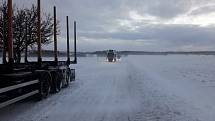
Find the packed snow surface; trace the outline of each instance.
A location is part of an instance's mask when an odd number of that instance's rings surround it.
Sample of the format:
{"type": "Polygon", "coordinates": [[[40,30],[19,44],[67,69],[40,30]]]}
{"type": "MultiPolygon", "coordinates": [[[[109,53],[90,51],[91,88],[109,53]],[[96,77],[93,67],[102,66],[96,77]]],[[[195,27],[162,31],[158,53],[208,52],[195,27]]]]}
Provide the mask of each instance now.
{"type": "Polygon", "coordinates": [[[130,56],[124,57],[115,63],[110,63],[105,61],[105,58],[93,57],[87,57],[79,58],[79,64],[71,66],[76,69],[76,82],[72,82],[69,87],[54,95],[52,95],[48,98],[39,102],[31,100],[26,100],[9,106],[0,110],[0,121],[215,121],[215,56],[173,55],[162,56],[154,55],[146,55],[142,56],[130,56]]]}

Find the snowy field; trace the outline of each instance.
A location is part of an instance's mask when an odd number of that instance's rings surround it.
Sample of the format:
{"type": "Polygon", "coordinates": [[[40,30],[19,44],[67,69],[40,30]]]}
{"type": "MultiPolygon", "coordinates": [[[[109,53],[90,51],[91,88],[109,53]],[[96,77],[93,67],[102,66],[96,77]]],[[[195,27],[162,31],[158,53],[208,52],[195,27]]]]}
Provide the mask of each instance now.
{"type": "Polygon", "coordinates": [[[60,93],[53,95],[43,101],[37,102],[30,100],[22,101],[2,109],[0,109],[0,121],[215,121],[215,56],[178,55],[158,56],[152,56],[147,55],[143,56],[134,56],[122,57],[121,61],[114,63],[107,63],[104,58],[91,57],[79,58],[78,63],[75,67],[77,72],[77,77],[76,82],[71,83],[70,87],[61,91],[60,93]]]}

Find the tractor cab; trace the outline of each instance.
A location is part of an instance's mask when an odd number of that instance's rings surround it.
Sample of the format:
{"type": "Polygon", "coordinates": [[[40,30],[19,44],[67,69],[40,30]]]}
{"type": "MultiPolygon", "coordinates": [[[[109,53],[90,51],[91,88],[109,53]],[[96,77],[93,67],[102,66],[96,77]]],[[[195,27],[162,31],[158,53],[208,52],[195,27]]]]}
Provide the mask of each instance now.
{"type": "Polygon", "coordinates": [[[108,50],[107,53],[107,61],[110,62],[116,62],[116,51],[114,50],[108,50]]]}

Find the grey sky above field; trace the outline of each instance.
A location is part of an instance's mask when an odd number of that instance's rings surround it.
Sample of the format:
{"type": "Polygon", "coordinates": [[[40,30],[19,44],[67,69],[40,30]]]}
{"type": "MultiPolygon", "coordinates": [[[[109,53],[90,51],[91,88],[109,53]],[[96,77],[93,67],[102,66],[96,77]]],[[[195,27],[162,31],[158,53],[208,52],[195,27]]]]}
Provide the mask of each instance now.
{"type": "MultiPolygon", "coordinates": [[[[48,13],[52,13],[54,4],[57,6],[58,18],[60,20],[61,34],[59,37],[59,49],[64,50],[65,41],[66,36],[65,19],[66,15],[70,16],[71,36],[71,41],[73,36],[72,28],[73,21],[76,20],[78,28],[78,47],[80,51],[89,51],[109,49],[126,50],[135,50],[158,51],[167,51],[172,50],[177,51],[200,50],[215,50],[215,0],[41,0],[42,4],[42,11],[48,13]]],[[[20,7],[28,7],[32,2],[36,4],[37,0],[12,0],[20,7]]],[[[51,44],[50,46],[47,48],[51,48],[51,44]]]]}

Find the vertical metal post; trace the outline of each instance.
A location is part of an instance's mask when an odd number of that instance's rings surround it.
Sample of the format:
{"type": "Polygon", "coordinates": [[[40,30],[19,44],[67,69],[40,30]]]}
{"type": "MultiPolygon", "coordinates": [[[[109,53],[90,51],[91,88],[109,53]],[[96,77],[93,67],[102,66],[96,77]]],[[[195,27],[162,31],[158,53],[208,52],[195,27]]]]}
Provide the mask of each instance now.
{"type": "Polygon", "coordinates": [[[76,40],[76,21],[74,21],[74,63],[77,63],[77,52],[76,43],[77,45],[76,40]]]}
{"type": "Polygon", "coordinates": [[[28,57],[27,59],[28,55],[28,23],[26,19],[26,28],[25,32],[26,36],[25,49],[25,63],[29,62],[28,61],[28,57]]]}
{"type": "Polygon", "coordinates": [[[67,30],[67,64],[70,64],[70,52],[69,39],[69,20],[68,16],[66,16],[67,30]]]}
{"type": "Polygon", "coordinates": [[[54,59],[57,64],[58,59],[57,46],[57,26],[56,13],[56,8],[54,5],[54,59]]]}
{"type": "Polygon", "coordinates": [[[12,26],[12,18],[13,14],[12,5],[12,0],[8,0],[8,13],[7,11],[8,19],[8,38],[7,36],[8,40],[8,60],[10,64],[13,64],[14,63],[14,59],[13,56],[14,58],[13,53],[13,41],[12,26]]]}
{"type": "Polygon", "coordinates": [[[42,59],[41,55],[42,57],[41,49],[41,18],[40,11],[41,9],[40,4],[40,0],[38,0],[37,4],[38,2],[37,11],[37,16],[38,20],[37,25],[37,37],[38,51],[38,63],[41,64],[42,60],[42,59]]]}

